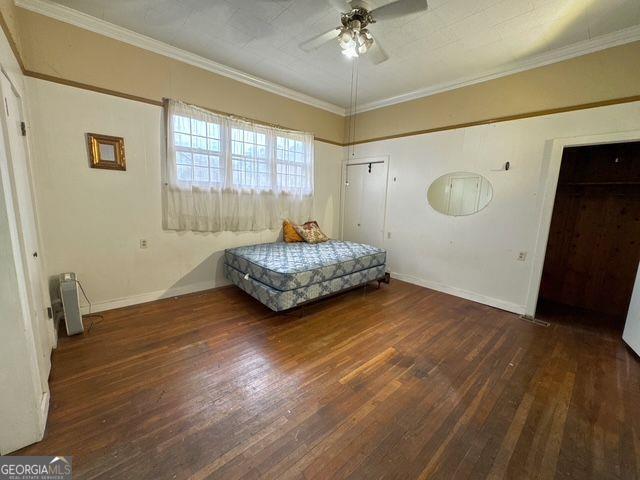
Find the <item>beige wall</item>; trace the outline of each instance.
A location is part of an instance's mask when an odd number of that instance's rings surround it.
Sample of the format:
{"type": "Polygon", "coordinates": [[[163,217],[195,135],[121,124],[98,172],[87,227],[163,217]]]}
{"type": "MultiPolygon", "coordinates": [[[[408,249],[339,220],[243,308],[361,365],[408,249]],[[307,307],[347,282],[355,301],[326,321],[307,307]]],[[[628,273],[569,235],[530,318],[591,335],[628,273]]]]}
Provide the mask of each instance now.
{"type": "MultiPolygon", "coordinates": [[[[0,12],[2,27],[5,32],[5,36],[8,44],[12,42],[15,44],[11,47],[16,49],[16,51],[20,51],[20,41],[19,28],[17,16],[18,7],[15,6],[14,0],[0,0],[0,12]]],[[[20,57],[15,60],[21,61],[20,57]]]]}
{"type": "MultiPolygon", "coordinates": [[[[0,0],[0,10],[9,26],[17,24],[21,33],[20,48],[26,69],[37,75],[45,75],[158,101],[163,97],[174,97],[212,109],[249,117],[295,129],[310,131],[318,138],[340,143],[344,142],[345,119],[338,115],[286,98],[139,48],[20,8],[11,7],[9,0],[0,0]],[[106,69],[102,68],[105,63],[113,67],[106,69]]],[[[539,68],[360,114],[357,120],[357,141],[482,122],[507,117],[511,117],[640,95],[640,41],[539,68]]]]}
{"type": "Polygon", "coordinates": [[[312,132],[316,137],[336,142],[342,142],[344,120],[342,116],[253,87],[237,81],[107,37],[19,8],[17,10],[22,44],[21,49],[24,64],[27,71],[58,77],[80,83],[159,101],[164,97],[171,97],[212,109],[244,116],[294,129],[312,132]]]}
{"type": "Polygon", "coordinates": [[[640,95],[640,42],[635,42],[497,79],[374,110],[357,115],[357,140],[364,140],[475,122],[608,100],[640,95]]]}
{"type": "MultiPolygon", "coordinates": [[[[241,245],[275,241],[279,231],[201,233],[166,231],[162,229],[161,208],[161,153],[162,111],[161,107],[31,78],[26,78],[32,136],[38,139],[32,152],[38,209],[46,254],[43,259],[47,274],[51,276],[67,271],[75,271],[91,299],[100,310],[213,287],[225,283],[222,270],[223,249],[241,245]],[[91,169],[88,163],[85,134],[90,131],[125,137],[127,172],[91,169]],[[140,239],[148,240],[148,249],[140,249],[140,239]]],[[[315,183],[314,216],[329,236],[337,236],[339,227],[340,185],[342,147],[315,141],[315,183]]]]}

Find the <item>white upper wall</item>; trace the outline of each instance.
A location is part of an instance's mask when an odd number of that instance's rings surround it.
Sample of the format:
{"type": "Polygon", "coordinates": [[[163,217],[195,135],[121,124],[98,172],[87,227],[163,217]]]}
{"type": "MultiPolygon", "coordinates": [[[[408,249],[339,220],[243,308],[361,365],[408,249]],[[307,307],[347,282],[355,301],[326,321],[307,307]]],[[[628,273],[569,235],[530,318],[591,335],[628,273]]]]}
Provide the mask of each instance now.
{"type": "MultiPolygon", "coordinates": [[[[155,106],[35,79],[27,79],[32,134],[37,140],[34,151],[36,194],[46,255],[44,259],[47,275],[52,276],[67,271],[76,271],[96,309],[105,309],[208,288],[227,283],[223,278],[222,257],[224,249],[240,245],[273,241],[280,234],[276,231],[203,233],[166,231],[162,230],[161,195],[162,108],[155,106]],[[85,136],[87,132],[124,136],[127,172],[90,169],[85,136]],[[140,239],[148,240],[148,249],[140,249],[140,239]]],[[[338,233],[341,148],[315,141],[315,215],[321,226],[330,236],[338,233]]]]}
{"type": "Polygon", "coordinates": [[[598,108],[382,141],[356,146],[356,157],[390,155],[390,163],[386,227],[392,238],[385,238],[389,267],[396,277],[523,314],[528,295],[532,269],[532,256],[540,220],[541,201],[550,157],[552,140],[556,138],[602,134],[640,129],[640,102],[598,108]],[[427,190],[432,181],[447,172],[466,171],[480,173],[490,181],[493,187],[493,199],[486,208],[474,215],[462,217],[449,217],[434,211],[427,203],[427,190]],[[520,251],[527,252],[526,262],[516,261],[520,251]],[[510,171],[500,170],[507,161],[511,163],[510,171]]]}

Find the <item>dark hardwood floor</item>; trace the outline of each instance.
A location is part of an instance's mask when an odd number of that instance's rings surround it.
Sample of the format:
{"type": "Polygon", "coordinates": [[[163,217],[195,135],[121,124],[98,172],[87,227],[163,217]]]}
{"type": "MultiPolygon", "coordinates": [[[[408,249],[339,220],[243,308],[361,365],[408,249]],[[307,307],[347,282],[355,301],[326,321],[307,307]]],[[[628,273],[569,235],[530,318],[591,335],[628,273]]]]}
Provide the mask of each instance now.
{"type": "Polygon", "coordinates": [[[354,291],[310,305],[303,316],[274,314],[234,286],[109,312],[83,337],[62,338],[53,358],[51,410],[44,440],[17,453],[33,455],[73,455],[74,478],[137,479],[232,478],[389,478],[412,479],[491,478],[624,479],[640,477],[640,360],[621,343],[619,330],[580,325],[567,318],[549,316],[550,328],[532,325],[512,314],[395,280],[378,290],[354,291]]]}

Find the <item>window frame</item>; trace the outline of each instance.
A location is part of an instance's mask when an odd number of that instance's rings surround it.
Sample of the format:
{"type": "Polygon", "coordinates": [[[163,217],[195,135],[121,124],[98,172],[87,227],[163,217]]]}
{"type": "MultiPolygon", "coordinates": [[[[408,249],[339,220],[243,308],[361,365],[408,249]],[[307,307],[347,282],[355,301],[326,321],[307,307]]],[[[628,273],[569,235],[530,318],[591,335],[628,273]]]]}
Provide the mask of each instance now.
{"type": "Polygon", "coordinates": [[[167,123],[171,130],[166,133],[172,136],[171,144],[173,156],[169,168],[173,168],[173,178],[178,185],[215,189],[229,188],[235,190],[271,191],[284,194],[313,195],[313,180],[314,148],[312,135],[248,122],[203,111],[193,106],[194,112],[191,116],[188,111],[172,112],[167,123]],[[208,180],[196,176],[196,171],[207,169],[208,180]],[[190,178],[185,175],[188,170],[190,178]]]}

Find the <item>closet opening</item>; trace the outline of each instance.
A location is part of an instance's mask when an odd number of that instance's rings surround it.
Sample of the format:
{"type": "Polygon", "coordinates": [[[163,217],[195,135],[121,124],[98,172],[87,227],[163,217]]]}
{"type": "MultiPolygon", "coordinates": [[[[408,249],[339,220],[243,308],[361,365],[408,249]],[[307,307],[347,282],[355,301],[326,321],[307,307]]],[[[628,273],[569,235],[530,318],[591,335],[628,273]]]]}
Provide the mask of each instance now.
{"type": "Polygon", "coordinates": [[[640,141],[599,145],[566,147],[563,152],[548,239],[536,311],[539,318],[584,325],[589,328],[619,332],[623,330],[635,282],[640,256],[640,141]]]}

